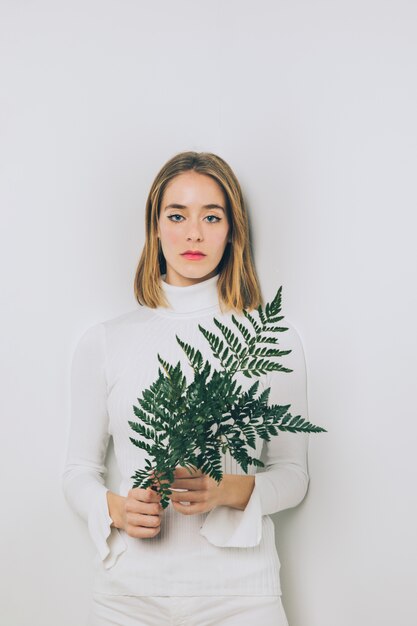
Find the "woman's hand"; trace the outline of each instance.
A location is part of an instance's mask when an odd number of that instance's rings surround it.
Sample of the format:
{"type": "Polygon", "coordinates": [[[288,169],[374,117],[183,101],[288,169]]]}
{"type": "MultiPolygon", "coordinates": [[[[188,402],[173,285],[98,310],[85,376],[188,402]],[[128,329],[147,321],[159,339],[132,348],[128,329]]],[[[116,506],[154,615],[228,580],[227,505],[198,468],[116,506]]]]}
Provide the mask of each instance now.
{"type": "Polygon", "coordinates": [[[188,490],[183,492],[172,492],[169,497],[175,510],[186,515],[189,515],[208,512],[217,506],[223,504],[224,491],[223,480],[218,483],[210,476],[203,474],[201,470],[194,468],[191,474],[189,469],[185,467],[179,466],[174,471],[175,481],[169,485],[171,489],[183,489],[188,490]],[[182,504],[179,502],[189,502],[189,504],[182,504]]]}
{"type": "MultiPolygon", "coordinates": [[[[160,502],[161,496],[149,487],[146,490],[138,487],[130,489],[126,498],[119,497],[119,522],[117,526],[125,530],[127,534],[133,537],[144,539],[154,537],[160,532],[161,521],[163,512],[160,502]]],[[[108,491],[108,501],[110,496],[108,491]]]]}

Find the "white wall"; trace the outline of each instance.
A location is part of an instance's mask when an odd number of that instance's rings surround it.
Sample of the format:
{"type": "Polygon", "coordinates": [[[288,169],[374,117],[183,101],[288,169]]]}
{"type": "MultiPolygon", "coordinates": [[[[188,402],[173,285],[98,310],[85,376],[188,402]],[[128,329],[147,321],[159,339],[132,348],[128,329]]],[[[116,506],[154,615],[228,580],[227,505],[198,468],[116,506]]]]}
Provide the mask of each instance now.
{"type": "MultiPolygon", "coordinates": [[[[93,548],[83,522],[70,512],[61,494],[60,478],[69,418],[69,363],[75,343],[85,327],[134,308],[133,275],[143,243],[144,205],[149,186],[160,166],[176,152],[191,149],[217,152],[231,164],[244,188],[252,225],[256,263],[267,300],[282,283],[284,312],[300,331],[307,358],[310,419],[330,432],[310,437],[310,491],[301,506],[275,516],[285,604],[290,626],[414,626],[417,622],[415,564],[417,560],[415,464],[416,414],[412,385],[416,376],[416,115],[417,5],[412,1],[254,1],[230,0],[158,2],[96,0],[48,1],[3,0],[0,4],[2,228],[1,243],[2,412],[1,491],[1,622],[10,626],[83,626],[90,598],[93,548]]],[[[114,458],[110,449],[110,483],[115,480],[114,458]]]]}

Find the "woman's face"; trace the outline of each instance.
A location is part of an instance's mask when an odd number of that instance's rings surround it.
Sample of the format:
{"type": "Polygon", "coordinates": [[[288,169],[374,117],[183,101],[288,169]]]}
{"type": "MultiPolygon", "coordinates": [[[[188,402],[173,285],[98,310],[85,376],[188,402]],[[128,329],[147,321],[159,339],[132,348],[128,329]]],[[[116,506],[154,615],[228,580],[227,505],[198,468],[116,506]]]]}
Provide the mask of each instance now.
{"type": "Polygon", "coordinates": [[[166,283],[185,287],[205,280],[217,274],[217,267],[221,260],[229,238],[229,224],[226,212],[226,196],[216,181],[209,176],[191,170],[179,174],[168,183],[161,200],[158,230],[162,251],[166,261],[166,283]],[[202,252],[205,256],[188,257],[183,253],[190,250],[202,252]]]}

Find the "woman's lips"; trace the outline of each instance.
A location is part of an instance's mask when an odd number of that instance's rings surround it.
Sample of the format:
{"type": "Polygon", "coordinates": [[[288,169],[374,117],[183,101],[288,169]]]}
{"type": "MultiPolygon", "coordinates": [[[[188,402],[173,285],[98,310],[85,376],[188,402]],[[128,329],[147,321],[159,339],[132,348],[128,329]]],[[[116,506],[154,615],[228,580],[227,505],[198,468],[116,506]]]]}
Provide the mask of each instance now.
{"type": "Polygon", "coordinates": [[[203,254],[197,254],[185,253],[181,255],[188,260],[199,260],[204,258],[206,256],[203,254]]]}

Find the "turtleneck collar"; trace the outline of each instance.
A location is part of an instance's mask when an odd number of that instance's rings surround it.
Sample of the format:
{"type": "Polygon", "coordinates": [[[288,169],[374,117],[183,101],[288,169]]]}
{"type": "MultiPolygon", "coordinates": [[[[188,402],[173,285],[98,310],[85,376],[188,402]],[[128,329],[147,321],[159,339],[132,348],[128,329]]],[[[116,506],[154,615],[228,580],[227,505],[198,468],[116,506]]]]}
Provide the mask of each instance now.
{"type": "Polygon", "coordinates": [[[176,286],[165,282],[166,274],[163,274],[160,280],[161,287],[171,307],[172,308],[158,307],[153,310],[159,315],[166,317],[195,317],[201,314],[209,314],[219,310],[219,302],[217,289],[219,273],[210,278],[192,285],[184,286],[176,286]]]}

